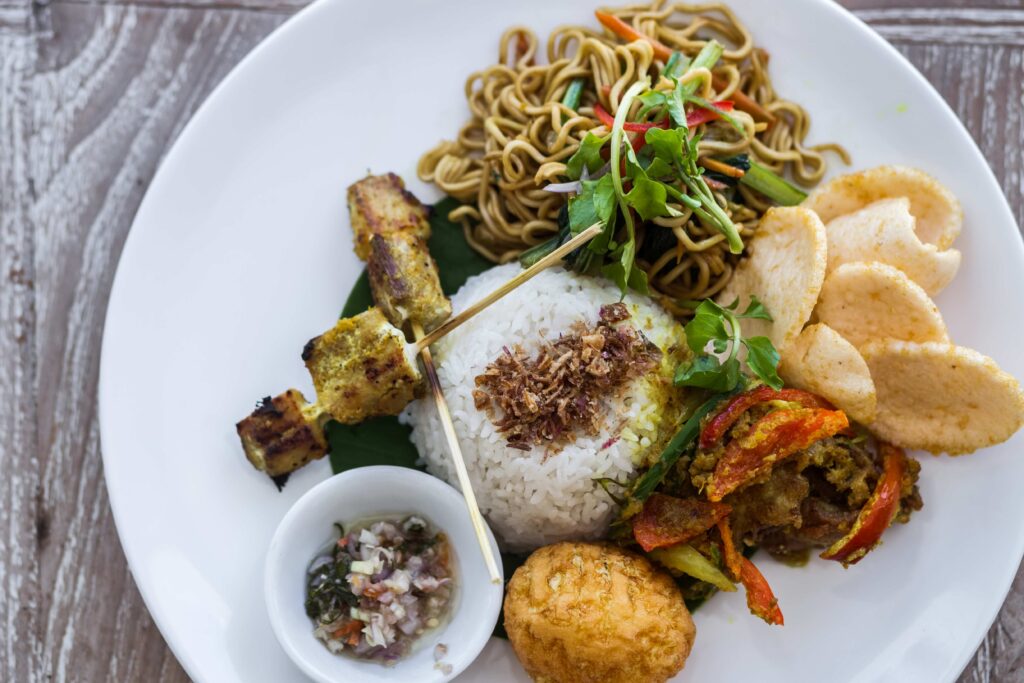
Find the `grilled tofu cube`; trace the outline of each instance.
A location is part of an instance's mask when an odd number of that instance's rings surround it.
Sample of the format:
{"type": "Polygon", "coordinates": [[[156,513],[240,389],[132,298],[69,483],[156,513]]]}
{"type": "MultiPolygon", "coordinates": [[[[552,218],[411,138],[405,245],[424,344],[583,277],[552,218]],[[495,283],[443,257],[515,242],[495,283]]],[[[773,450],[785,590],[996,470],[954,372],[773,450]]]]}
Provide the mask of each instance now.
{"type": "Polygon", "coordinates": [[[370,240],[374,234],[387,234],[406,231],[425,240],[431,235],[428,219],[428,208],[406,190],[402,179],[392,173],[367,177],[348,187],[347,195],[352,227],[355,238],[355,251],[361,260],[367,260],[370,254],[370,240]]]}
{"type": "Polygon", "coordinates": [[[307,343],[302,356],[317,391],[318,403],[333,418],[345,424],[355,424],[373,416],[396,415],[419,394],[422,377],[413,354],[415,348],[407,343],[402,332],[387,321],[379,309],[372,308],[354,317],[339,320],[335,327],[307,343]]]}
{"type": "Polygon", "coordinates": [[[281,477],[326,454],[328,447],[320,419],[320,410],[317,406],[308,404],[301,392],[291,389],[276,397],[264,399],[250,415],[237,423],[236,428],[247,458],[256,469],[266,472],[270,477],[281,477]]]}
{"type": "Polygon", "coordinates": [[[374,235],[370,243],[371,250],[368,262],[368,275],[374,301],[391,323],[400,329],[409,321],[417,322],[429,331],[451,316],[451,304],[442,292],[437,267],[423,239],[408,232],[374,235]]]}

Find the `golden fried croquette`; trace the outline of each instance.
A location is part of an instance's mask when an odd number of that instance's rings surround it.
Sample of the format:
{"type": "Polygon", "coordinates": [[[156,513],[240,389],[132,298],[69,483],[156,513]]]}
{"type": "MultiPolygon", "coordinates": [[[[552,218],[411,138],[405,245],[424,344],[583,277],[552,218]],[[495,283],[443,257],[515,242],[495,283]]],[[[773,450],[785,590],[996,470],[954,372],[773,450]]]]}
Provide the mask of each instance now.
{"type": "Polygon", "coordinates": [[[513,648],[527,672],[537,683],[650,683],[666,681],[682,669],[695,639],[695,627],[678,588],[669,575],[655,568],[646,558],[609,544],[563,542],[536,550],[511,578],[504,605],[505,627],[513,648]]]}

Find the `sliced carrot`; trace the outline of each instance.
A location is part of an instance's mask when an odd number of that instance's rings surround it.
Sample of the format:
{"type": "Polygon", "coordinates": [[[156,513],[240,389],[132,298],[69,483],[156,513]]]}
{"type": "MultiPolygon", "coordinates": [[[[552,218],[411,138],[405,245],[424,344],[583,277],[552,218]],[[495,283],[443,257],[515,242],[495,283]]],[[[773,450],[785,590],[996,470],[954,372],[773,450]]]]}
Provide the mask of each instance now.
{"type": "MultiPolygon", "coordinates": [[[[749,114],[757,121],[762,121],[771,125],[775,123],[776,119],[775,115],[765,109],[758,103],[740,90],[736,90],[729,97],[734,101],[736,108],[749,114]]],[[[724,90],[728,83],[724,78],[717,76],[713,76],[713,85],[717,92],[724,90]]]]}
{"type": "Polygon", "coordinates": [[[334,639],[345,638],[347,643],[354,633],[358,639],[358,635],[364,626],[363,622],[356,620],[352,620],[347,623],[336,630],[331,634],[334,639]]]}
{"type": "Polygon", "coordinates": [[[638,31],[626,23],[620,18],[609,13],[598,10],[594,13],[600,23],[621,38],[629,42],[640,40],[646,41],[652,46],[655,56],[664,62],[670,58],[673,50],[657,40],[638,31]]]}
{"type": "Polygon", "coordinates": [[[699,164],[708,169],[733,178],[741,178],[744,174],[743,170],[712,158],[704,157],[699,159],[699,164]]]}

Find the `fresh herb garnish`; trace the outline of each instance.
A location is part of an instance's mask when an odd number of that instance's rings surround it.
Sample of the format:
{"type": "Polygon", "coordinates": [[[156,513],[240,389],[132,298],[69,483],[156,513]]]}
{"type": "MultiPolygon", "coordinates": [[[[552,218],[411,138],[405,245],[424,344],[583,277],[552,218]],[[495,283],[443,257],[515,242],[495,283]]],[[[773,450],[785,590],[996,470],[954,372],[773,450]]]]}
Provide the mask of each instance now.
{"type": "Polygon", "coordinates": [[[686,450],[692,446],[699,434],[701,420],[719,405],[730,393],[716,394],[704,402],[685,422],[665,447],[654,465],[638,478],[628,498],[631,503],[643,503],[657,488],[660,483],[686,450]]]}
{"type": "Polygon", "coordinates": [[[345,559],[335,554],[332,560],[321,565],[308,574],[305,607],[306,615],[320,623],[330,623],[359,603],[359,599],[353,594],[346,577],[349,565],[345,559]]]}
{"type": "Polygon", "coordinates": [[[600,155],[602,147],[608,142],[609,136],[602,137],[589,132],[581,142],[579,147],[567,162],[566,174],[573,179],[581,179],[583,175],[583,168],[587,169],[588,174],[594,174],[604,165],[605,161],[600,155]]]}
{"type": "Polygon", "coordinates": [[[760,193],[777,204],[784,206],[794,206],[800,204],[807,198],[807,194],[759,163],[749,161],[749,168],[740,180],[741,183],[760,193]]]}
{"type": "Polygon", "coordinates": [[[567,88],[562,100],[563,105],[572,110],[578,109],[581,98],[586,81],[584,77],[577,77],[572,80],[567,88]]]}
{"type": "Polygon", "coordinates": [[[771,321],[771,315],[756,297],[751,297],[750,303],[741,314],[736,311],[738,300],[724,307],[710,300],[705,300],[696,305],[694,317],[684,328],[688,346],[696,355],[693,360],[678,367],[674,381],[676,385],[702,388],[720,392],[733,390],[740,382],[741,368],[739,353],[742,346],[747,349],[745,364],[752,374],[774,389],[780,389],[783,384],[777,373],[779,354],[770,340],[762,335],[744,339],[741,333],[740,319],[759,319],[771,321]],[[710,343],[713,353],[705,351],[710,343]]]}
{"type": "MultiPolygon", "coordinates": [[[[676,52],[661,74],[675,83],[671,90],[652,89],[647,79],[633,83],[621,97],[614,118],[595,105],[599,118],[610,130],[604,137],[589,132],[566,163],[566,177],[579,182],[579,191],[569,199],[569,228],[525,253],[520,260],[526,267],[595,222],[603,222],[606,230],[587,247],[594,257],[573,260],[567,264],[579,272],[601,272],[617,283],[623,293],[630,288],[647,293],[647,274],[635,267],[637,220],[648,221],[661,217],[676,217],[684,214],[675,206],[681,204],[694,213],[697,219],[725,235],[731,253],[740,253],[744,247],[739,231],[703,179],[704,170],[697,162],[699,136],[691,136],[687,120],[687,108],[709,109],[718,117],[742,130],[741,126],[719,106],[696,95],[698,87],[722,57],[723,46],[714,40],[707,42],[692,61],[676,52]],[[594,179],[604,168],[608,172],[594,179]]],[[[569,89],[562,103],[569,99],[569,89]]]]}

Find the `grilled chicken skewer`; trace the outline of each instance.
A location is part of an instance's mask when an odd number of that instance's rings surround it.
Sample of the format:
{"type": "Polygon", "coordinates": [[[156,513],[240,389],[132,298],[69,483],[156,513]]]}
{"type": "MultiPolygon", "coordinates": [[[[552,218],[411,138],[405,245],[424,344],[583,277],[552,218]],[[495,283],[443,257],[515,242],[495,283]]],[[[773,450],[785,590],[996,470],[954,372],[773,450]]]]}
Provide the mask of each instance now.
{"type": "MultiPolygon", "coordinates": [[[[335,327],[305,344],[303,357],[317,393],[317,402],[310,405],[299,391],[292,389],[272,399],[265,398],[256,409],[236,426],[247,457],[253,465],[276,480],[326,454],[327,448],[322,426],[331,418],[347,424],[355,424],[371,417],[397,414],[420,393],[423,378],[415,360],[421,351],[546,268],[559,262],[565,255],[582,246],[602,231],[599,224],[590,227],[461,313],[452,317],[417,342],[408,344],[401,330],[389,322],[379,308],[374,307],[356,316],[339,320],[335,327]]],[[[368,254],[374,237],[365,240],[357,228],[357,254],[365,241],[368,254]]],[[[375,234],[382,235],[401,231],[391,228],[375,234]]]]}
{"type": "MultiPolygon", "coordinates": [[[[368,277],[374,301],[392,325],[401,329],[408,326],[417,342],[426,335],[424,327],[434,328],[451,316],[451,304],[442,291],[436,263],[430,253],[422,233],[415,230],[404,229],[373,234],[369,242],[368,277]]],[[[501,576],[465,463],[452,418],[438,378],[429,347],[420,348],[420,357],[448,445],[468,512],[487,569],[492,583],[500,583],[501,576]]],[[[370,224],[374,215],[373,207],[380,201],[354,201],[352,197],[365,197],[362,191],[366,186],[379,184],[382,177],[370,177],[353,185],[348,191],[353,226],[370,224]]]]}

